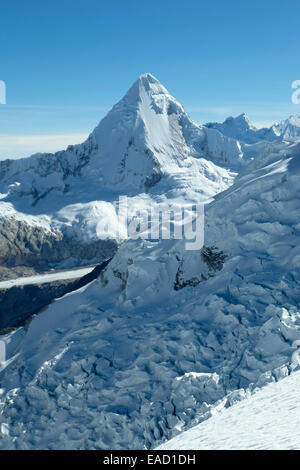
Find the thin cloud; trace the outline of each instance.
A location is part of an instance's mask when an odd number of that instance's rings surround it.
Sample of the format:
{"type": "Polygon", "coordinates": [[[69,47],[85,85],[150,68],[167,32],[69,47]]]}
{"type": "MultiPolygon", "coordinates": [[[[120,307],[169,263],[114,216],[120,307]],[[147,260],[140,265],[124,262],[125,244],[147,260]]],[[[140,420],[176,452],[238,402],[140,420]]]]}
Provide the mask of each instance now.
{"type": "Polygon", "coordinates": [[[233,109],[234,108],[220,107],[188,107],[187,110],[192,113],[197,113],[223,115],[229,115],[235,112],[233,109]]]}
{"type": "Polygon", "coordinates": [[[87,111],[91,110],[102,111],[108,111],[112,108],[108,106],[104,106],[82,105],[42,105],[20,104],[22,105],[16,104],[6,104],[4,109],[27,109],[36,110],[34,109],[43,110],[76,110],[87,111]]]}
{"type": "Polygon", "coordinates": [[[275,121],[253,121],[254,126],[258,128],[258,129],[263,128],[269,128],[274,125],[275,121]]]}
{"type": "Polygon", "coordinates": [[[88,137],[88,133],[72,133],[68,134],[48,135],[16,135],[16,136],[4,134],[0,134],[0,159],[11,158],[15,159],[25,157],[40,152],[53,152],[65,149],[69,145],[73,145],[81,143],[88,137]]]}

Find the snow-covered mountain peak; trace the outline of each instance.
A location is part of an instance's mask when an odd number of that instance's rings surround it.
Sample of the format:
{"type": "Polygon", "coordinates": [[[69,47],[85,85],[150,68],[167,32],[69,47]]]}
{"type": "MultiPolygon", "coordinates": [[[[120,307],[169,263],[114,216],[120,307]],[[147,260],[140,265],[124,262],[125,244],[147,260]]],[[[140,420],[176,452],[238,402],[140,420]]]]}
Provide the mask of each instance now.
{"type": "MultiPolygon", "coordinates": [[[[186,158],[190,152],[179,122],[181,118],[189,119],[181,105],[172,97],[164,86],[151,74],[146,74],[140,76],[126,94],[112,109],[96,128],[92,134],[100,150],[99,160],[95,158],[91,166],[93,173],[95,166],[101,165],[101,179],[110,187],[117,185],[123,188],[139,188],[151,186],[161,179],[162,174],[172,171],[171,167],[186,158]],[[171,114],[177,114],[177,119],[172,118],[171,114]]],[[[195,125],[189,120],[188,126],[195,125]]]]}
{"type": "Polygon", "coordinates": [[[255,130],[256,128],[251,122],[249,118],[246,113],[243,113],[236,117],[230,117],[225,120],[224,124],[226,123],[231,126],[239,129],[248,130],[248,129],[255,130]]]}
{"type": "MultiPolygon", "coordinates": [[[[136,117],[140,117],[145,121],[150,119],[149,111],[152,109],[157,114],[170,114],[176,110],[179,112],[185,112],[182,106],[157,79],[151,73],[147,73],[138,77],[138,78],[123,97],[112,109],[106,117],[119,119],[124,111],[128,117],[130,113],[134,114],[133,119],[134,125],[136,117]]],[[[99,125],[101,127],[102,120],[99,125]]]]}
{"type": "Polygon", "coordinates": [[[234,172],[243,164],[243,153],[239,142],[223,135],[215,129],[208,129],[192,121],[182,106],[153,75],[147,73],[138,78],[124,96],[101,121],[83,144],[69,147],[64,151],[53,154],[38,154],[23,160],[0,162],[0,193],[6,195],[4,202],[9,202],[21,212],[52,214],[66,206],[94,201],[116,200],[121,193],[133,197],[146,193],[172,198],[183,192],[188,200],[207,200],[228,187],[233,181],[234,172]]]}
{"type": "Polygon", "coordinates": [[[300,116],[296,114],[292,115],[288,118],[280,122],[275,124],[272,128],[273,129],[275,134],[282,138],[286,140],[298,140],[300,137],[300,116]]]}
{"type": "Polygon", "coordinates": [[[161,84],[159,80],[150,73],[145,73],[147,74],[140,75],[124,96],[112,109],[109,113],[109,115],[113,112],[119,113],[123,108],[129,109],[137,111],[148,106],[152,107],[159,114],[166,112],[168,112],[168,102],[175,102],[177,106],[183,111],[183,107],[172,97],[167,89],[161,84]]]}
{"type": "Polygon", "coordinates": [[[124,98],[128,100],[136,100],[141,98],[144,92],[146,92],[150,95],[155,95],[164,94],[169,95],[168,90],[160,83],[158,79],[149,73],[145,73],[147,74],[140,75],[126,94],[124,98]]]}
{"type": "Polygon", "coordinates": [[[264,139],[263,138],[265,137],[261,135],[261,130],[257,129],[252,123],[246,113],[242,113],[236,117],[229,117],[222,123],[212,122],[205,124],[206,127],[216,129],[224,135],[228,137],[233,138],[246,143],[252,144],[264,139]]]}
{"type": "Polygon", "coordinates": [[[227,118],[223,123],[218,123],[212,122],[206,124],[206,127],[216,129],[224,135],[238,140],[243,144],[253,144],[271,142],[277,141],[281,139],[293,141],[300,139],[300,117],[296,114],[291,116],[287,119],[277,122],[269,128],[257,128],[252,124],[247,115],[244,113],[234,118],[232,117],[227,118]]]}
{"type": "Polygon", "coordinates": [[[120,187],[124,190],[131,188],[148,189],[159,182],[166,175],[170,187],[170,179],[178,181],[184,179],[184,169],[193,166],[195,176],[200,171],[198,159],[205,158],[218,162],[236,165],[240,163],[242,155],[239,143],[223,136],[218,132],[210,130],[193,122],[185,111],[183,107],[153,75],[147,74],[140,76],[126,94],[112,109],[96,128],[92,135],[101,153],[99,160],[95,158],[90,168],[93,172],[101,165],[101,180],[111,188],[120,187]]]}
{"type": "Polygon", "coordinates": [[[236,120],[236,121],[242,125],[246,128],[253,130],[255,130],[257,129],[255,125],[251,122],[247,114],[245,113],[243,113],[237,117],[236,120]]]}
{"type": "Polygon", "coordinates": [[[285,121],[288,123],[293,125],[298,126],[300,127],[300,116],[296,114],[292,115],[285,121]]]}

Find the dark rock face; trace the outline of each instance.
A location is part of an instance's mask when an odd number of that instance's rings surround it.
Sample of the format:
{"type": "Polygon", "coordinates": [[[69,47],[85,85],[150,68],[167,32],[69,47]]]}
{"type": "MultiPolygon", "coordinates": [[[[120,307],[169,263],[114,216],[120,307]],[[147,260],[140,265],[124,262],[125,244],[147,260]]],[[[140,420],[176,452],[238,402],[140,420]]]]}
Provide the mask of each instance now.
{"type": "Polygon", "coordinates": [[[113,256],[117,249],[117,243],[113,240],[92,240],[87,243],[70,238],[58,231],[54,231],[50,232],[41,227],[33,227],[23,222],[9,218],[7,219],[0,219],[0,279],[7,275],[7,268],[13,268],[14,270],[19,266],[30,268],[39,272],[45,270],[49,269],[51,263],[61,262],[72,257],[79,259],[89,260],[97,258],[100,259],[105,259],[113,256]]]}
{"type": "Polygon", "coordinates": [[[36,269],[25,266],[6,267],[0,265],[0,281],[4,281],[8,280],[15,279],[26,276],[32,276],[37,274],[37,270],[36,269]]]}
{"type": "Polygon", "coordinates": [[[174,290],[178,291],[179,290],[189,286],[195,287],[202,282],[207,280],[209,277],[213,277],[217,271],[221,271],[225,262],[227,258],[227,254],[220,250],[214,246],[204,246],[200,252],[200,256],[202,260],[207,266],[208,270],[205,274],[200,272],[198,276],[195,276],[189,279],[184,279],[183,274],[183,260],[178,258],[179,264],[175,279],[174,286],[174,290]]]}
{"type": "Polygon", "coordinates": [[[94,267],[93,271],[79,279],[74,280],[58,281],[37,285],[33,285],[15,286],[8,289],[4,289],[0,290],[0,331],[7,329],[23,326],[28,318],[35,314],[48,305],[55,299],[80,288],[96,279],[109,263],[110,259],[94,267]]]}
{"type": "Polygon", "coordinates": [[[0,331],[8,328],[12,328],[22,326],[29,317],[37,313],[54,299],[62,296],[69,292],[74,282],[69,280],[36,285],[15,286],[9,289],[0,290],[0,331]]]}

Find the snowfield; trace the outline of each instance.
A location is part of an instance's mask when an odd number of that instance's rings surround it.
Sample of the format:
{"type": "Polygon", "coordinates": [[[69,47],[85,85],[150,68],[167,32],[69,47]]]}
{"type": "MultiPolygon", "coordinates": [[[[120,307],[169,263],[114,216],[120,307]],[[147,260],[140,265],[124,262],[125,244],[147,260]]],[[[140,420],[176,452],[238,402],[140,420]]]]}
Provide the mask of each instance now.
{"type": "MultiPolygon", "coordinates": [[[[15,210],[51,218],[51,229],[66,231],[70,239],[83,240],[92,239],[97,222],[112,215],[112,207],[119,195],[127,195],[134,207],[142,209],[156,202],[205,202],[205,239],[204,248],[193,251],[186,250],[186,240],[119,240],[118,251],[104,271],[92,283],[55,301],[27,325],[0,338],[5,343],[6,357],[0,365],[0,449],[148,449],[156,447],[198,424],[214,427],[214,417],[219,410],[232,407],[232,424],[236,407],[246,407],[261,396],[252,392],[270,383],[271,394],[298,379],[292,356],[295,351],[294,342],[300,339],[300,276],[299,211],[300,143],[293,139],[259,142],[248,147],[216,130],[193,123],[180,105],[151,74],[141,77],[94,131],[86,143],[63,154],[45,157],[40,155],[2,167],[2,193],[8,195],[1,204],[12,204],[15,210]],[[16,179],[20,184],[11,188],[16,179]]],[[[284,446],[284,440],[265,440],[265,445],[284,446]]],[[[205,445],[221,445],[221,441],[210,440],[205,445]]],[[[265,434],[266,417],[260,433],[265,434]]],[[[244,446],[243,432],[238,443],[244,446]]]]}
{"type": "Polygon", "coordinates": [[[280,382],[271,384],[239,403],[228,409],[216,410],[216,414],[205,422],[181,434],[159,447],[158,450],[276,450],[300,450],[300,403],[299,399],[300,379],[300,370],[280,382]]]}

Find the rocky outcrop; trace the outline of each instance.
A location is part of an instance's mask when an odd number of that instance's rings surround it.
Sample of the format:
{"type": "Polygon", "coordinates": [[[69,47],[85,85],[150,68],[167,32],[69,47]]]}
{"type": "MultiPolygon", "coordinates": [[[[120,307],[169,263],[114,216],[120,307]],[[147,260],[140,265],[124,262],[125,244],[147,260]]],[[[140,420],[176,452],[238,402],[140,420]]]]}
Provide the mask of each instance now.
{"type": "Polygon", "coordinates": [[[37,270],[33,268],[25,266],[21,266],[11,267],[0,266],[0,281],[5,281],[15,279],[26,276],[31,276],[37,274],[37,270]]]}
{"type": "Polygon", "coordinates": [[[41,271],[49,269],[51,263],[57,263],[67,259],[73,257],[79,260],[105,259],[110,257],[116,252],[117,244],[114,240],[90,240],[85,243],[74,238],[68,237],[59,231],[49,231],[42,227],[30,225],[12,218],[0,219],[0,279],[7,277],[7,269],[12,268],[16,271],[17,267],[23,268],[25,272],[29,269],[36,271],[41,271]]]}
{"type": "Polygon", "coordinates": [[[56,298],[61,297],[70,291],[74,283],[74,280],[68,280],[66,281],[58,281],[51,283],[47,283],[39,285],[33,285],[15,286],[11,288],[0,290],[0,331],[3,333],[7,329],[23,326],[28,318],[37,313],[44,307],[48,305],[56,298]]]}

